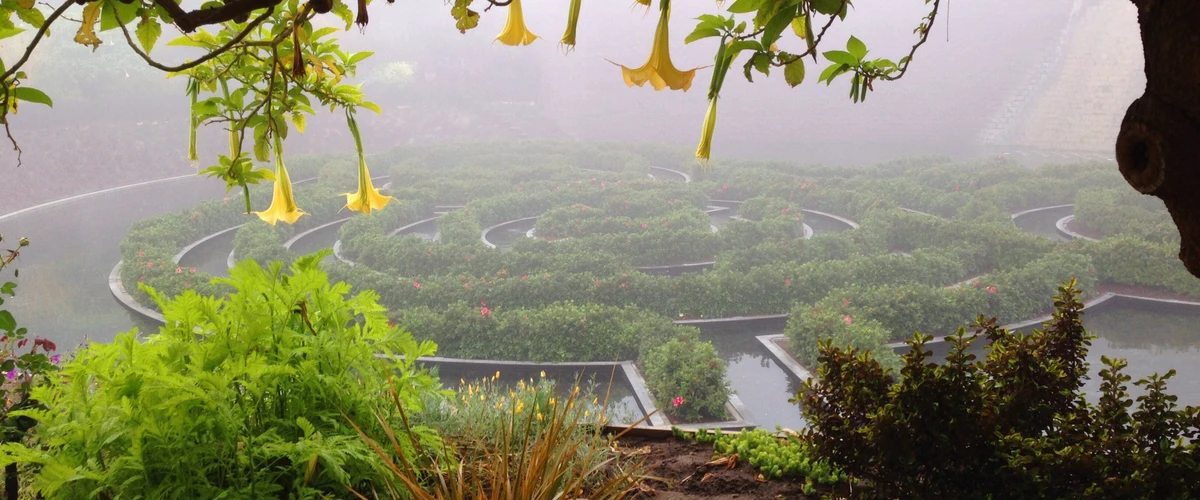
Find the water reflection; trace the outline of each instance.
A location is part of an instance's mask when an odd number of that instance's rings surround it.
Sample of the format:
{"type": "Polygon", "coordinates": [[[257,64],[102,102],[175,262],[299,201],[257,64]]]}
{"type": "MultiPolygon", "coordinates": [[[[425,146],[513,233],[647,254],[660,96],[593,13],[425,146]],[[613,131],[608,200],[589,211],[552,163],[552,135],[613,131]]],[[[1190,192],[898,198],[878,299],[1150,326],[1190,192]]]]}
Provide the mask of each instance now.
{"type": "Polygon", "coordinates": [[[745,406],[750,420],[760,428],[773,429],[777,426],[799,430],[805,426],[799,405],[787,402],[800,389],[800,382],[779,366],[758,341],[757,336],[782,333],[785,320],[760,321],[701,325],[701,339],[712,342],[719,355],[728,362],[727,375],[732,387],[745,406]]]}
{"type": "Polygon", "coordinates": [[[1058,233],[1056,226],[1057,221],[1067,216],[1072,214],[1074,210],[1074,206],[1065,206],[1056,208],[1032,212],[1021,215],[1012,220],[1019,228],[1028,232],[1049,238],[1056,241],[1066,241],[1069,239],[1058,233]]]}

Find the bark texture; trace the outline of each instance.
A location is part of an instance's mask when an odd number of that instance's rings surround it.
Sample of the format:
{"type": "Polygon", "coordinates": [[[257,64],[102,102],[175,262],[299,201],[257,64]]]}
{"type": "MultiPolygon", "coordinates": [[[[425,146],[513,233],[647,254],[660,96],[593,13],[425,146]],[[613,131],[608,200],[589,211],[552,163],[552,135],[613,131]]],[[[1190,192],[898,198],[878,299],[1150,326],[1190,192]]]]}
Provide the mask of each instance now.
{"type": "Polygon", "coordinates": [[[1142,193],[1155,196],[1163,200],[1180,232],[1182,241],[1179,256],[1190,273],[1200,278],[1200,142],[1200,0],[1131,0],[1139,8],[1139,21],[1144,51],[1147,86],[1144,94],[1130,105],[1124,118],[1116,144],[1116,156],[1120,171],[1130,185],[1142,193]]]}

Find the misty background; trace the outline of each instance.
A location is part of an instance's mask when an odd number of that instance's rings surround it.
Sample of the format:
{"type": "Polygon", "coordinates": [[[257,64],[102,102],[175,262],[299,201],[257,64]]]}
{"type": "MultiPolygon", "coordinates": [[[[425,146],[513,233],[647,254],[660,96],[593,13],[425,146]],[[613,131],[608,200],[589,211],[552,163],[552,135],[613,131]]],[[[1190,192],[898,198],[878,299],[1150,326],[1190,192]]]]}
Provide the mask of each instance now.
{"type": "MultiPolygon", "coordinates": [[[[712,158],[764,158],[834,164],[863,164],[907,155],[936,153],[961,158],[1008,153],[1037,158],[1109,158],[1123,112],[1145,85],[1135,7],[1126,0],[975,0],[944,3],[928,42],[917,53],[909,73],[900,81],[877,84],[866,103],[853,104],[847,96],[849,83],[816,84],[816,77],[828,62],[807,60],[808,77],[802,86],[790,89],[777,74],[747,83],[738,71],[731,74],[723,90],[712,158]]],[[[360,119],[367,151],[384,151],[400,144],[531,139],[658,142],[694,148],[704,115],[709,69],[700,69],[689,92],[655,92],[650,88],[627,88],[614,62],[640,67],[649,54],[657,15],[626,0],[583,2],[577,49],[565,56],[557,45],[566,21],[568,1],[523,0],[527,25],[543,39],[523,48],[491,43],[506,21],[503,9],[483,13],[479,27],[461,35],[442,0],[401,0],[371,4],[369,26],[340,34],[344,49],[374,51],[354,79],[385,112],[380,116],[365,112],[360,119]]],[[[189,114],[183,79],[167,79],[128,49],[119,30],[101,33],[106,43],[94,52],[73,42],[74,24],[64,22],[36,51],[27,67],[27,84],[50,93],[56,107],[24,106],[11,118],[12,132],[24,151],[20,168],[10,147],[0,148],[0,214],[77,193],[196,172],[186,159],[189,114]]],[[[930,7],[920,0],[856,0],[852,14],[828,32],[821,50],[839,49],[851,33],[864,40],[874,56],[901,59],[916,40],[913,30],[930,7]]],[[[671,18],[672,60],[682,69],[711,65],[716,38],[683,45],[699,14],[721,11],[712,1],[676,2],[671,18]]],[[[318,112],[304,134],[291,134],[284,148],[288,156],[307,153],[353,154],[353,144],[341,115],[318,112]]],[[[200,134],[201,166],[209,166],[226,147],[224,134],[210,126],[200,134]]],[[[151,56],[172,65],[196,53],[164,45],[179,32],[167,26],[151,56]]],[[[5,40],[4,57],[15,57],[29,40],[29,34],[5,40]]],[[[780,44],[781,49],[801,53],[803,41],[788,34],[780,44]]],[[[338,22],[330,15],[318,22],[338,22]]]]}

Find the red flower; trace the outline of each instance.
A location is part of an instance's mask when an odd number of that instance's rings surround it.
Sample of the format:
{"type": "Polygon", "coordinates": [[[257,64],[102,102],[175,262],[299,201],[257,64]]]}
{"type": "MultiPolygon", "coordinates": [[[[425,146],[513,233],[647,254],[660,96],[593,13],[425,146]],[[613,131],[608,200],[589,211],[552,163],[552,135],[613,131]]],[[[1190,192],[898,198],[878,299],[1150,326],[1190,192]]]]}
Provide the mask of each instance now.
{"type": "Polygon", "coordinates": [[[646,229],[648,227],[647,223],[642,223],[641,226],[642,229],[646,229]]]}
{"type": "Polygon", "coordinates": [[[137,254],[138,257],[144,256],[144,252],[142,251],[138,251],[137,254]]]}
{"type": "Polygon", "coordinates": [[[18,348],[22,348],[28,343],[28,339],[20,339],[22,340],[18,341],[17,346],[18,348]]]}
{"type": "Polygon", "coordinates": [[[176,274],[181,274],[183,270],[181,267],[177,267],[175,271],[176,274]]]}
{"type": "Polygon", "coordinates": [[[844,299],[843,301],[843,305],[846,306],[847,306],[851,303],[850,302],[848,299],[844,299]]]}
{"type": "Polygon", "coordinates": [[[960,185],[956,183],[955,186],[955,191],[959,191],[960,189],[960,185]]]}
{"type": "Polygon", "coordinates": [[[988,286],[986,290],[990,293],[996,293],[997,290],[996,287],[992,286],[988,286]]]}
{"type": "Polygon", "coordinates": [[[785,286],[790,286],[791,281],[790,277],[786,278],[785,279],[785,286]]]}
{"type": "Polygon", "coordinates": [[[388,324],[389,327],[395,327],[395,322],[393,321],[389,321],[388,324]]]}
{"type": "Polygon", "coordinates": [[[682,396],[678,396],[674,398],[672,402],[674,407],[678,407],[684,404],[684,399],[682,396]]]}
{"type": "Polygon", "coordinates": [[[480,311],[480,312],[483,317],[487,317],[489,318],[491,317],[491,313],[490,309],[486,307],[482,307],[480,311]]]}
{"type": "Polygon", "coordinates": [[[464,283],[463,285],[464,289],[469,289],[470,285],[469,283],[464,283]]]}
{"type": "Polygon", "coordinates": [[[414,288],[418,288],[419,289],[421,285],[418,281],[414,281],[413,284],[414,288]]]}
{"type": "Polygon", "coordinates": [[[973,283],[973,285],[977,287],[978,285],[979,287],[980,283],[978,280],[974,280],[973,283]]]}
{"type": "Polygon", "coordinates": [[[722,190],[726,190],[728,189],[728,185],[726,184],[722,186],[722,190]]]}
{"type": "Polygon", "coordinates": [[[600,281],[599,280],[595,280],[593,285],[598,287],[600,285],[600,281]]]}
{"type": "Polygon", "coordinates": [[[527,274],[523,274],[521,277],[521,280],[525,280],[529,277],[528,276],[527,274]]]}
{"type": "Polygon", "coordinates": [[[46,351],[55,351],[57,347],[51,340],[39,337],[34,340],[34,346],[40,346],[46,351]]]}
{"type": "Polygon", "coordinates": [[[193,267],[189,269],[189,273],[194,274],[196,272],[196,268],[193,267]]]}
{"type": "Polygon", "coordinates": [[[843,320],[847,325],[851,325],[852,323],[852,318],[849,316],[845,316],[843,319],[843,320]]]}
{"type": "Polygon", "coordinates": [[[153,268],[153,263],[151,262],[146,262],[147,268],[153,268]]]}
{"type": "Polygon", "coordinates": [[[664,225],[664,227],[668,226],[669,222],[670,221],[664,221],[663,227],[664,225]]]}

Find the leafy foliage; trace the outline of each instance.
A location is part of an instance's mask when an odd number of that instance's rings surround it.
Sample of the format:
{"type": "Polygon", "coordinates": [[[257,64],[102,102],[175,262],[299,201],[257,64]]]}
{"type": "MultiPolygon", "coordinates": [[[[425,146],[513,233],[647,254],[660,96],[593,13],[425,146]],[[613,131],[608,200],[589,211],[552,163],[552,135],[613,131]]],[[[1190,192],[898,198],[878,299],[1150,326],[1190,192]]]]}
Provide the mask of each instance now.
{"type": "Polygon", "coordinates": [[[693,422],[705,420],[723,420],[728,418],[725,406],[731,392],[726,376],[726,364],[717,354],[711,343],[698,341],[698,333],[693,331],[672,339],[649,351],[643,362],[647,384],[667,414],[681,422],[693,422]]]}
{"type": "MultiPolygon", "coordinates": [[[[243,497],[341,495],[348,484],[360,487],[387,483],[384,463],[357,435],[346,419],[369,423],[362,430],[377,439],[385,439],[381,421],[398,418],[399,408],[377,413],[377,403],[389,393],[408,408],[418,409],[436,389],[436,380],[414,364],[419,357],[434,354],[434,344],[415,342],[407,332],[389,326],[375,295],[368,290],[349,297],[350,286],[330,283],[316,264],[327,252],[298,259],[286,273],[278,262],[266,270],[250,261],[239,264],[225,282],[235,290],[228,298],[204,297],[190,291],[168,300],[147,289],[160,303],[168,325],[143,342],[134,330],[120,335],[112,344],[90,344],[33,394],[48,408],[20,413],[39,422],[40,447],[5,446],[3,462],[24,461],[41,464],[34,488],[50,498],[74,498],[95,494],[112,497],[214,497],[231,494],[243,497]]],[[[437,446],[436,436],[424,429],[413,429],[421,446],[437,446]]],[[[407,446],[397,451],[415,460],[416,448],[407,446]]]]}
{"type": "Polygon", "coordinates": [[[1165,382],[1174,372],[1138,381],[1145,393],[1134,400],[1127,391],[1128,376],[1121,373],[1125,361],[1105,359],[1099,401],[1089,402],[1081,391],[1087,371],[1086,356],[1090,338],[1080,322],[1081,306],[1074,281],[1060,288],[1054,318],[1044,329],[1030,334],[1011,333],[980,317],[975,337],[961,329],[952,339],[944,365],[929,363],[928,337],[915,336],[899,373],[892,373],[858,349],[843,350],[826,342],[821,345],[819,377],[807,383],[799,398],[811,427],[809,437],[821,455],[850,475],[871,485],[870,495],[882,498],[1131,498],[1189,498],[1196,495],[1200,471],[1195,440],[1200,434],[1200,409],[1177,407],[1175,397],[1165,393],[1165,382]],[[985,360],[977,360],[970,346],[980,335],[990,342],[985,360]]]}
{"type": "Polygon", "coordinates": [[[764,473],[767,480],[787,477],[805,480],[805,495],[817,495],[817,486],[829,486],[846,482],[846,475],[817,454],[811,443],[798,434],[787,432],[772,433],[763,429],[747,430],[732,434],[722,433],[720,429],[711,432],[702,428],[691,436],[678,431],[675,435],[713,445],[715,458],[736,461],[745,460],[764,473]]]}

